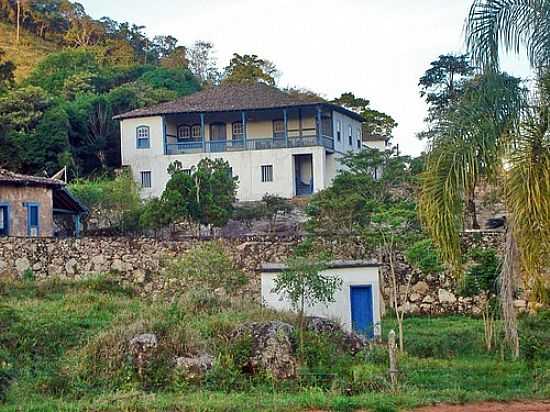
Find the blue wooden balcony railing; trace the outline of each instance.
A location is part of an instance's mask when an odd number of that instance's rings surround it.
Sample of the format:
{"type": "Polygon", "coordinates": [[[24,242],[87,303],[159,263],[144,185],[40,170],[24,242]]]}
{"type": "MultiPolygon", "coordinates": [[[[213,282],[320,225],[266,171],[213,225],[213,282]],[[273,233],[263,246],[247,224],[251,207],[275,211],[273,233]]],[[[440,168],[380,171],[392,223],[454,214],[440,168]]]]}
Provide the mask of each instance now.
{"type": "Polygon", "coordinates": [[[315,135],[310,135],[306,136],[282,138],[258,138],[236,139],[213,141],[192,141],[166,144],[166,154],[171,155],[197,153],[205,152],[209,153],[224,152],[274,149],[319,146],[323,146],[329,150],[334,150],[334,141],[332,137],[328,136],[322,136],[319,138],[315,135]]]}

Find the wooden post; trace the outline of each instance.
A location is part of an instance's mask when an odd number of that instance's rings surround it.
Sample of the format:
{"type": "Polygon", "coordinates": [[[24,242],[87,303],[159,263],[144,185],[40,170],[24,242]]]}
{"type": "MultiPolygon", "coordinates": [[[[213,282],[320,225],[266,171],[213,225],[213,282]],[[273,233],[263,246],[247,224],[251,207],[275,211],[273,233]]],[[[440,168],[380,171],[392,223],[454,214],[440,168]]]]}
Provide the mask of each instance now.
{"type": "Polygon", "coordinates": [[[397,355],[396,336],[395,332],[396,331],[392,330],[389,332],[388,339],[389,365],[390,380],[393,388],[397,387],[397,376],[398,372],[397,365],[397,355]]]}

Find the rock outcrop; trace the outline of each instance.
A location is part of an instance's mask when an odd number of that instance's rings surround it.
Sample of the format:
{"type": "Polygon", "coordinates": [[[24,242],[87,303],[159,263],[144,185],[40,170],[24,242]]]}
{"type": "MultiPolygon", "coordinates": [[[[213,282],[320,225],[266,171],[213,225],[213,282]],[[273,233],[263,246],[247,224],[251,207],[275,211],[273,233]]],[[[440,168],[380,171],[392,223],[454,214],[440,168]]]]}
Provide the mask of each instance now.
{"type": "Polygon", "coordinates": [[[275,377],[279,379],[288,379],[296,376],[297,370],[297,361],[294,355],[295,346],[293,340],[293,336],[295,329],[292,325],[279,321],[270,321],[268,322],[249,322],[241,325],[232,333],[232,339],[234,342],[240,339],[250,340],[250,356],[243,368],[247,372],[252,374],[262,371],[267,371],[275,377]]]}

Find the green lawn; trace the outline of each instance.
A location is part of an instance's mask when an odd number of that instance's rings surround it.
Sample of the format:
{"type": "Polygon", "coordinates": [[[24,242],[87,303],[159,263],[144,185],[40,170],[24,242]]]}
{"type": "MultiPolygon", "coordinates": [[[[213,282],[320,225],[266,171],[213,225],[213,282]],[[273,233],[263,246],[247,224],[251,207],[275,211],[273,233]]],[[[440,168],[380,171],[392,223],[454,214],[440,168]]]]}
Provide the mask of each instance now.
{"type": "MultiPolygon", "coordinates": [[[[104,277],[78,282],[35,282],[0,283],[0,410],[13,411],[258,411],[298,411],[313,408],[342,411],[365,409],[376,411],[391,411],[443,401],[458,403],[481,400],[550,399],[550,316],[544,314],[521,321],[522,357],[519,361],[509,361],[503,352],[486,353],[482,341],[483,325],[481,320],[466,317],[412,318],[405,320],[406,355],[400,357],[400,387],[393,391],[387,380],[387,354],[383,345],[353,358],[324,337],[308,335],[301,378],[288,382],[278,382],[265,375],[252,378],[240,371],[240,360],[247,351],[247,345],[230,343],[228,336],[232,329],[244,320],[261,320],[281,318],[294,323],[293,316],[274,313],[242,301],[228,303],[208,294],[188,293],[170,304],[143,301],[104,277]],[[124,345],[129,337],[142,331],[154,331],[164,344],[158,361],[142,380],[131,367],[124,345]],[[202,381],[190,383],[180,378],[166,360],[174,354],[205,349],[218,354],[218,365],[202,381]]],[[[386,334],[395,324],[389,319],[382,325],[386,334]]]]}

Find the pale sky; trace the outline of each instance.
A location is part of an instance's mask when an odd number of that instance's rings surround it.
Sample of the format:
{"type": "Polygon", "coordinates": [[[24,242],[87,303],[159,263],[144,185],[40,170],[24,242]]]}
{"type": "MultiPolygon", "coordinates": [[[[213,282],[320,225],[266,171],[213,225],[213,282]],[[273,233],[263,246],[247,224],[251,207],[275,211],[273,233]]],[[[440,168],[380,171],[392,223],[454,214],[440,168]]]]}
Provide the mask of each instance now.
{"type": "MultiPolygon", "coordinates": [[[[400,124],[393,134],[403,153],[418,155],[425,146],[415,136],[423,127],[426,105],[419,95],[418,80],[432,62],[441,54],[462,52],[464,46],[463,24],[472,0],[216,0],[79,0],[93,18],[108,16],[120,22],[126,21],[147,27],[145,31],[149,36],[169,34],[177,38],[182,45],[189,45],[198,40],[207,40],[214,44],[219,67],[225,67],[233,53],[254,54],[273,61],[282,73],[278,85],[282,87],[293,86],[310,89],[329,99],[339,96],[343,92],[352,91],[356,96],[369,98],[372,108],[389,113],[400,124]]],[[[525,57],[507,56],[502,67],[510,73],[523,78],[531,75],[525,57]]]]}

